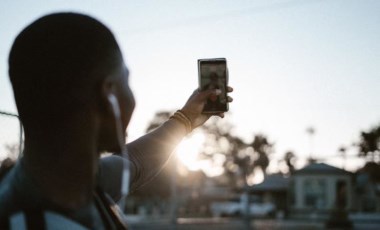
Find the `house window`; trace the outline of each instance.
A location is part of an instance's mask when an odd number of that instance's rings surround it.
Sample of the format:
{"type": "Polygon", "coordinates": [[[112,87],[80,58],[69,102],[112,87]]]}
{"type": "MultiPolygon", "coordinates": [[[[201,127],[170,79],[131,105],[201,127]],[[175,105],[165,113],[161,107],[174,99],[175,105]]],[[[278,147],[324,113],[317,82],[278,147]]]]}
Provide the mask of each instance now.
{"type": "Polygon", "coordinates": [[[319,208],[325,208],[326,204],[326,181],[322,179],[309,179],[304,182],[304,201],[305,206],[310,207],[321,209],[319,208]]]}

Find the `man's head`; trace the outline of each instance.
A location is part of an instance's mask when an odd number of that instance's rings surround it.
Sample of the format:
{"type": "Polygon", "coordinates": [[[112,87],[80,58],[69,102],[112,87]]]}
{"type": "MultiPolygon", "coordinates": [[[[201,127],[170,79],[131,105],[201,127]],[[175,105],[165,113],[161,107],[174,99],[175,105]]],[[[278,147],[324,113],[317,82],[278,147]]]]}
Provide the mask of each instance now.
{"type": "MultiPolygon", "coordinates": [[[[128,125],[134,106],[134,100],[128,85],[128,71],[124,65],[120,49],[113,35],[107,27],[93,18],[83,15],[72,13],[60,13],[44,16],[28,26],[18,35],[12,47],[9,58],[9,73],[20,118],[25,126],[26,135],[35,135],[39,132],[44,132],[54,124],[69,122],[80,117],[85,120],[87,116],[97,116],[99,123],[100,135],[110,137],[115,130],[114,119],[120,119],[115,116],[115,108],[109,99],[111,94],[115,97],[120,109],[123,129],[128,125]]],[[[100,143],[99,149],[107,150],[113,147],[106,143],[100,143]]],[[[111,140],[101,141],[108,142],[111,140]]]]}

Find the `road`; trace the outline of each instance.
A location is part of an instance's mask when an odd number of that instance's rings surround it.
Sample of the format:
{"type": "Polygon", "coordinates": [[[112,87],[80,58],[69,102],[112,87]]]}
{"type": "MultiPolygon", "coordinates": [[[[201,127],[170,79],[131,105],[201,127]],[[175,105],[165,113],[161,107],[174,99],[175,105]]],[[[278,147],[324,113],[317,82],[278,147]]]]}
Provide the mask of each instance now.
{"type": "MultiPolygon", "coordinates": [[[[177,225],[170,224],[169,221],[147,221],[136,223],[131,223],[130,226],[132,230],[239,230],[239,229],[243,230],[248,229],[244,223],[243,220],[239,219],[219,218],[220,219],[207,218],[203,219],[179,218],[177,225]]],[[[251,223],[250,229],[261,230],[318,230],[325,229],[323,222],[304,221],[290,220],[278,220],[268,219],[264,220],[256,220],[251,223]]],[[[380,229],[380,223],[354,223],[354,230],[376,230],[380,229]]]]}

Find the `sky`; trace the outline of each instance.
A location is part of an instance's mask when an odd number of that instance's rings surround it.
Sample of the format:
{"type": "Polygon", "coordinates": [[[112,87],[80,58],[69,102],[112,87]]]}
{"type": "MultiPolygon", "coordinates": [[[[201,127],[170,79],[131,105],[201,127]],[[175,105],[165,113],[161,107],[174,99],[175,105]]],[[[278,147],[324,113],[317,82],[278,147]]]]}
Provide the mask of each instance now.
{"type": "MultiPolygon", "coordinates": [[[[380,1],[372,0],[220,0],[165,1],[131,0],[118,1],[92,0],[76,1],[72,0],[1,0],[0,8],[0,111],[17,113],[7,73],[7,59],[13,40],[24,27],[39,17],[53,12],[68,11],[84,13],[96,18],[108,26],[116,36],[131,74],[130,85],[138,102],[128,130],[130,142],[144,134],[147,125],[157,111],[180,109],[198,84],[197,59],[204,58],[225,57],[228,63],[230,85],[235,89],[231,96],[235,98],[225,119],[234,125],[233,133],[248,141],[252,141],[254,134],[263,133],[276,145],[271,159],[281,159],[287,150],[292,150],[300,159],[305,159],[312,152],[314,157],[323,158],[327,162],[340,167],[343,159],[337,158],[339,146],[348,146],[348,155],[353,156],[357,150],[351,144],[359,140],[359,134],[380,123],[380,1]],[[305,130],[309,127],[316,129],[312,140],[305,130]]],[[[0,139],[14,135],[19,130],[6,128],[0,115],[0,139]]],[[[348,169],[362,166],[363,161],[349,156],[348,169]]]]}

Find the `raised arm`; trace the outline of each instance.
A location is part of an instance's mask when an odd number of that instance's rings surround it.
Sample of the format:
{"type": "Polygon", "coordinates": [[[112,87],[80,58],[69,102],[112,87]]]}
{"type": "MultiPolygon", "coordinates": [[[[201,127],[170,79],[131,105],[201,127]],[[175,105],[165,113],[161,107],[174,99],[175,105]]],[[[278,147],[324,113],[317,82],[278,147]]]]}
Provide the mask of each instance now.
{"type": "MultiPolygon", "coordinates": [[[[207,121],[211,115],[202,114],[203,107],[209,97],[214,94],[218,95],[221,91],[217,90],[210,90],[199,92],[197,89],[190,97],[178,114],[176,114],[158,128],[151,132],[128,144],[127,145],[127,150],[131,164],[131,187],[130,192],[136,189],[147,182],[160,172],[163,167],[178,144],[187,133],[193,129],[199,127],[207,121]],[[190,120],[190,128],[187,121],[190,120]]],[[[224,117],[224,113],[216,114],[217,116],[224,117]]],[[[233,88],[229,88],[230,93],[233,88]]],[[[231,97],[228,101],[232,101],[231,97]]]]}
{"type": "MultiPolygon", "coordinates": [[[[211,90],[199,92],[197,89],[190,97],[178,114],[178,112],[156,129],[132,142],[126,145],[127,155],[114,155],[103,158],[100,162],[98,177],[99,185],[116,201],[130,192],[135,190],[144,184],[150,181],[153,177],[159,173],[179,143],[189,132],[205,123],[211,115],[209,114],[202,114],[203,107],[207,100],[212,95],[217,95],[221,92],[218,90],[211,90]]],[[[214,115],[224,117],[223,113],[214,115]]],[[[231,102],[232,98],[228,96],[228,101],[231,102]]],[[[228,87],[228,91],[231,92],[232,88],[228,87]]]]}

